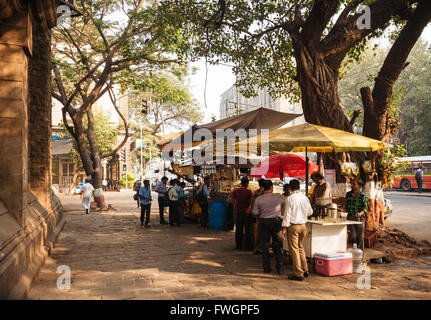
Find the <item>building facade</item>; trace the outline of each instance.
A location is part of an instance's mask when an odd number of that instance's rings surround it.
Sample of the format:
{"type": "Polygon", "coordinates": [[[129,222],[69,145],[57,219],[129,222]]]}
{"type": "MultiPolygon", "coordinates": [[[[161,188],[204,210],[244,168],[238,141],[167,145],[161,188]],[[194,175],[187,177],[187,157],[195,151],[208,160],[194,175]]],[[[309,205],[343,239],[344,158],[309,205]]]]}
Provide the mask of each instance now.
{"type": "MultiPolygon", "coordinates": [[[[236,86],[232,86],[221,95],[219,111],[219,118],[221,119],[237,115],[254,110],[261,107],[270,109],[281,112],[302,114],[303,112],[302,107],[300,103],[292,104],[288,99],[283,97],[281,98],[273,99],[266,88],[257,90],[258,95],[256,97],[246,98],[240,93],[236,86]]],[[[288,126],[304,123],[304,117],[302,116],[290,122],[288,126]]]]}

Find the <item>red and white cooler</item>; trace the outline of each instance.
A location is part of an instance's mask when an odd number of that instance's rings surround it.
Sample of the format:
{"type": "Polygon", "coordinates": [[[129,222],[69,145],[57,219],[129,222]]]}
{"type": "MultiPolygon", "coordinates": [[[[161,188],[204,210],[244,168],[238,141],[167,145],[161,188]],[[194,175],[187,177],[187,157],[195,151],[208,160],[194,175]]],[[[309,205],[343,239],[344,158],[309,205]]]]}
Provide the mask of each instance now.
{"type": "Polygon", "coordinates": [[[352,254],[348,252],[347,253],[343,252],[331,254],[315,254],[314,258],[315,260],[315,272],[327,276],[333,276],[351,274],[353,271],[353,261],[352,254]]]}

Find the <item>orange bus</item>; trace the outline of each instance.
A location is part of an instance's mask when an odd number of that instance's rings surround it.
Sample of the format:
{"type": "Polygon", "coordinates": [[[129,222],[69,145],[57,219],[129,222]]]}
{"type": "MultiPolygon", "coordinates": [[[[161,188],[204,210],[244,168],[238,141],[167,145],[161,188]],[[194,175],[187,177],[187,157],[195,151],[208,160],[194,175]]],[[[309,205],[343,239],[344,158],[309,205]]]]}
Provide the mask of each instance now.
{"type": "Polygon", "coordinates": [[[392,188],[400,188],[404,191],[408,191],[418,188],[417,183],[415,179],[415,173],[418,168],[422,166],[423,172],[423,182],[422,189],[431,189],[431,156],[418,156],[416,157],[406,157],[400,158],[400,161],[405,161],[410,162],[410,166],[407,169],[401,168],[394,174],[394,183],[392,184],[392,188]]]}

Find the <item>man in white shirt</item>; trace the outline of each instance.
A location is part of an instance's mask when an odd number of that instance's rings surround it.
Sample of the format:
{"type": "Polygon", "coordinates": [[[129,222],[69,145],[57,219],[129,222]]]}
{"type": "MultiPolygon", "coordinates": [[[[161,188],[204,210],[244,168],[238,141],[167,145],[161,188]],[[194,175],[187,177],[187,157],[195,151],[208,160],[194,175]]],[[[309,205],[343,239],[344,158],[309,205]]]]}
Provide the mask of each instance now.
{"type": "Polygon", "coordinates": [[[303,246],[303,242],[307,232],[306,227],[307,217],[312,215],[313,211],[309,201],[307,197],[299,192],[300,188],[300,184],[298,180],[292,180],[289,184],[292,191],[291,195],[286,200],[285,210],[282,225],[283,230],[282,235],[285,240],[287,236],[288,248],[292,262],[294,275],[287,277],[291,280],[295,280],[300,281],[304,280],[304,277],[308,277],[308,267],[305,252],[303,246]]]}
{"type": "Polygon", "coordinates": [[[90,209],[91,199],[93,195],[94,187],[90,184],[90,180],[87,178],[85,181],[85,183],[81,188],[82,203],[84,207],[86,210],[86,214],[88,214],[90,213],[90,209]]]}

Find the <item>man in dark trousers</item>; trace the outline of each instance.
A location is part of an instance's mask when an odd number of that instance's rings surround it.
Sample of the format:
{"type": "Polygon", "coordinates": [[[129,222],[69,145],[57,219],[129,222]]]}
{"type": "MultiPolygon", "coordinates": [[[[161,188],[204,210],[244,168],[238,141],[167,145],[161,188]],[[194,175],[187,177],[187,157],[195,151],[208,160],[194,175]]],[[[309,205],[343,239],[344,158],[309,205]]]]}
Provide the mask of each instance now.
{"type": "Polygon", "coordinates": [[[167,223],[164,218],[164,211],[166,206],[166,200],[168,196],[167,193],[167,183],[168,179],[166,176],[162,177],[161,182],[158,182],[155,188],[155,192],[158,193],[159,217],[160,215],[160,224],[167,224],[167,223]]]}
{"type": "Polygon", "coordinates": [[[204,184],[201,185],[196,193],[196,199],[201,207],[202,212],[201,213],[201,223],[200,227],[203,228],[208,228],[209,226],[209,220],[208,222],[209,214],[209,204],[208,200],[210,193],[209,185],[210,183],[210,176],[209,178],[208,176],[204,178],[204,184]]]}
{"type": "Polygon", "coordinates": [[[141,223],[141,227],[144,223],[144,217],[145,219],[145,228],[149,228],[150,227],[149,222],[150,222],[151,202],[152,201],[150,184],[149,180],[144,180],[144,186],[142,186],[139,190],[139,196],[141,204],[141,215],[140,219],[141,223]]]}
{"type": "Polygon", "coordinates": [[[277,273],[281,275],[283,271],[282,268],[282,243],[281,234],[282,228],[281,221],[281,204],[285,199],[284,195],[273,193],[273,185],[271,180],[266,180],[264,183],[264,194],[258,197],[255,201],[252,213],[260,218],[261,230],[262,256],[264,273],[269,273],[272,271],[269,258],[269,247],[271,237],[272,239],[272,245],[276,260],[276,265],[277,273]]]}
{"type": "Polygon", "coordinates": [[[176,179],[174,179],[170,181],[170,188],[168,189],[169,205],[169,222],[171,226],[175,225],[180,226],[179,214],[178,207],[178,191],[176,187],[178,182],[176,179]]]}
{"type": "Polygon", "coordinates": [[[362,224],[349,225],[348,228],[350,232],[353,243],[356,243],[358,248],[364,250],[363,243],[363,232],[365,224],[368,207],[368,200],[364,193],[361,190],[361,185],[358,177],[354,177],[350,182],[351,187],[351,191],[346,193],[345,202],[345,207],[348,214],[347,219],[349,220],[362,222],[362,224]]]}
{"type": "Polygon", "coordinates": [[[252,221],[251,208],[252,192],[248,189],[249,181],[247,178],[241,178],[241,187],[233,190],[232,194],[232,198],[235,204],[236,219],[235,236],[236,245],[236,249],[240,249],[253,250],[252,234],[251,233],[252,221]],[[245,226],[245,240],[243,234],[243,229],[245,226]]]}
{"type": "Polygon", "coordinates": [[[418,188],[418,192],[420,193],[422,192],[423,178],[423,171],[422,167],[423,166],[419,167],[415,173],[415,179],[417,183],[418,188]]]}

